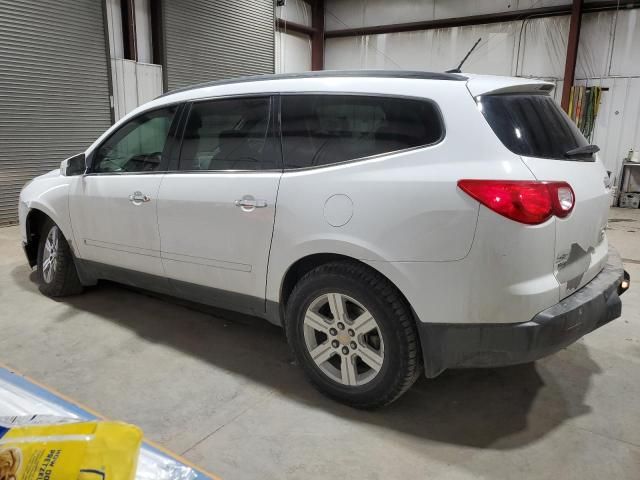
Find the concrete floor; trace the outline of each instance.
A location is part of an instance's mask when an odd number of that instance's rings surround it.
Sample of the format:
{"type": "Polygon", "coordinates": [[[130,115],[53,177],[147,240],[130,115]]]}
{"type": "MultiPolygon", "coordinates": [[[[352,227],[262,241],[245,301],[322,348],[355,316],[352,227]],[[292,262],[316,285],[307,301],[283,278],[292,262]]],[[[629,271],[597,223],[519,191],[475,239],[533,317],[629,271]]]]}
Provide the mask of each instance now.
{"type": "Polygon", "coordinates": [[[292,361],[280,330],[262,321],[228,314],[215,316],[109,284],[90,289],[81,296],[55,301],[40,295],[19,247],[17,227],[0,228],[0,361],[72,397],[107,416],[141,425],[147,436],[226,479],[283,478],[356,478],[379,479],[414,478],[487,478],[640,479],[640,210],[614,209],[610,226],[610,240],[621,252],[632,278],[632,288],[623,298],[623,317],[557,354],[534,364],[498,369],[447,372],[434,381],[422,379],[393,406],[376,412],[357,412],[326,399],[310,387],[292,361]]]}

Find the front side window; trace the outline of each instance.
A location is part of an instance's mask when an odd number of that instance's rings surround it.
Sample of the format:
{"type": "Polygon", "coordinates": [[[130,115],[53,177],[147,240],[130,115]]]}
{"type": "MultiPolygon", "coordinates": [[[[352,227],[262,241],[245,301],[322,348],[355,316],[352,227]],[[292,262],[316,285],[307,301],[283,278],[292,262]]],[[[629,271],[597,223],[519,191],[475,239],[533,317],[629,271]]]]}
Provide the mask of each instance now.
{"type": "Polygon", "coordinates": [[[160,170],[167,137],[177,106],[147,112],[135,118],[120,128],[99,147],[94,156],[92,171],[98,173],[150,172],[160,170]]]}
{"type": "Polygon", "coordinates": [[[242,98],[226,99],[198,102],[192,105],[183,138],[180,157],[180,170],[193,171],[263,170],[278,168],[279,161],[268,146],[270,109],[270,98],[242,98]]]}
{"type": "Polygon", "coordinates": [[[286,168],[292,169],[325,165],[436,143],[442,138],[444,130],[438,109],[431,101],[404,98],[375,96],[318,94],[314,95],[282,95],[282,115],[283,156],[286,168]]]}

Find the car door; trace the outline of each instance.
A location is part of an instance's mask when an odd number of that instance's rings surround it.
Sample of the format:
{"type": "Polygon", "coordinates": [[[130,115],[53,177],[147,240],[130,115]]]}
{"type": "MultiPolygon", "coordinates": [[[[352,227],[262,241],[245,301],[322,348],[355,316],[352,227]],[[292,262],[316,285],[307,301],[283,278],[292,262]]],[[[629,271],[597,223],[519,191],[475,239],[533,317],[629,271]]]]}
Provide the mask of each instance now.
{"type": "MultiPolygon", "coordinates": [[[[163,277],[162,264],[160,258],[160,242],[157,221],[157,203],[159,186],[166,169],[171,141],[167,141],[178,107],[170,106],[143,113],[121,126],[89,155],[90,168],[87,175],[78,178],[70,190],[70,212],[78,256],[85,261],[92,262],[95,268],[111,271],[105,267],[115,267],[163,277]]],[[[101,271],[100,276],[112,277],[101,271]]]]}
{"type": "Polygon", "coordinates": [[[158,206],[158,223],[160,232],[162,261],[166,274],[177,294],[185,298],[255,314],[264,313],[266,274],[273,229],[278,186],[282,171],[280,145],[277,139],[271,96],[242,96],[193,102],[185,125],[177,170],[166,174],[160,186],[158,206]]]}

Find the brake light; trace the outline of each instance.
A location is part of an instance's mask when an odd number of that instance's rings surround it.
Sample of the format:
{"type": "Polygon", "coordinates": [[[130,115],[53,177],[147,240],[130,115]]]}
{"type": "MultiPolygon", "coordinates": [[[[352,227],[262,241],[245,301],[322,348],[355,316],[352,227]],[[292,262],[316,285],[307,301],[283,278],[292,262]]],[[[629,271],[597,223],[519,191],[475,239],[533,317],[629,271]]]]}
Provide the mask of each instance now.
{"type": "Polygon", "coordinates": [[[484,205],[499,214],[518,222],[531,225],[543,223],[553,215],[563,218],[569,215],[573,209],[575,202],[574,192],[569,184],[565,182],[528,181],[488,180],[462,179],[458,181],[458,187],[484,205]]]}

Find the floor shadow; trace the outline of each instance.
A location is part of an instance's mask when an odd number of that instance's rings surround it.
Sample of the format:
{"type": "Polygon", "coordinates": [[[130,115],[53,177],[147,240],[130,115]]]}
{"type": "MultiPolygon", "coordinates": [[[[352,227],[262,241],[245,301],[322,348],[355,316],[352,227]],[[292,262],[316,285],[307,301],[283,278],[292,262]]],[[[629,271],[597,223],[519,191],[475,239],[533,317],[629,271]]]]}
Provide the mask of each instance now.
{"type": "MultiPolygon", "coordinates": [[[[447,371],[435,380],[420,379],[409,392],[389,407],[371,412],[355,410],[336,403],[317,393],[303,377],[301,370],[294,365],[282,330],[260,319],[156,296],[105,282],[87,290],[84,294],[59,300],[72,308],[55,320],[63,323],[78,311],[91,313],[125,327],[148,341],[163,344],[274,389],[310,407],[324,410],[356,422],[363,422],[398,431],[424,439],[458,445],[506,450],[528,444],[542,437],[569,419],[590,412],[584,401],[592,376],[600,371],[597,364],[590,358],[587,349],[580,343],[540,362],[505,368],[447,371]]],[[[35,272],[29,274],[25,267],[17,267],[12,273],[16,282],[25,289],[36,291],[35,272]]]]}

